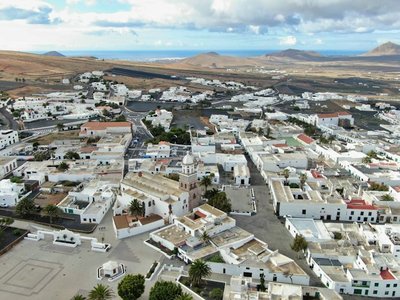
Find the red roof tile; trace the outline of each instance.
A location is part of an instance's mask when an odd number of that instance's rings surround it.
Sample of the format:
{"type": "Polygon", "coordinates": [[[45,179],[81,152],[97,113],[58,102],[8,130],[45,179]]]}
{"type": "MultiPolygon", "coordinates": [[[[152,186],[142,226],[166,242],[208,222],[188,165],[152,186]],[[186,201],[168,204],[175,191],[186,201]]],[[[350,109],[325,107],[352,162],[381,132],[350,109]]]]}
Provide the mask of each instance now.
{"type": "Polygon", "coordinates": [[[359,199],[353,199],[347,203],[347,208],[350,209],[368,210],[377,210],[377,209],[374,205],[368,204],[365,200],[359,199]]]}
{"type": "Polygon", "coordinates": [[[322,175],[322,174],[315,170],[312,170],[310,171],[312,175],[315,179],[319,179],[324,178],[322,175]]]}
{"type": "Polygon", "coordinates": [[[129,122],[87,122],[81,126],[81,129],[86,128],[93,130],[103,130],[110,127],[131,127],[131,123],[129,122]]]}
{"type": "Polygon", "coordinates": [[[305,134],[300,134],[296,137],[300,140],[307,144],[311,144],[312,143],[316,141],[307,135],[305,134]]]}
{"type": "Polygon", "coordinates": [[[347,112],[343,112],[342,110],[342,112],[330,113],[322,114],[318,114],[318,117],[321,118],[335,118],[340,116],[351,115],[351,114],[347,112]]]}
{"type": "Polygon", "coordinates": [[[392,280],[396,279],[392,273],[391,274],[390,270],[383,270],[380,272],[380,276],[381,276],[383,280],[392,280]]]}

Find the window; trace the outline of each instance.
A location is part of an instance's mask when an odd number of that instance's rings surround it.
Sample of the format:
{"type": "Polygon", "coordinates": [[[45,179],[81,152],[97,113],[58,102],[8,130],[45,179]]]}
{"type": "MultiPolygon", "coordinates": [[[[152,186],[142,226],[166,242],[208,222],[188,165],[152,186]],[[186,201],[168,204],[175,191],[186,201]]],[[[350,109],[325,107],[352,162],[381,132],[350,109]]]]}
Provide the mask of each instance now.
{"type": "Polygon", "coordinates": [[[393,286],[393,287],[397,287],[397,283],[396,282],[393,286]]]}
{"type": "Polygon", "coordinates": [[[377,287],[379,286],[379,283],[375,283],[374,286],[377,287]]]}
{"type": "Polygon", "coordinates": [[[352,219],[351,215],[349,218],[350,222],[352,219]]]}
{"type": "Polygon", "coordinates": [[[354,215],[354,211],[351,211],[351,215],[354,215]]]}
{"type": "Polygon", "coordinates": [[[372,212],[370,212],[369,211],[368,216],[372,216],[372,212]]]}
{"type": "Polygon", "coordinates": [[[385,295],[388,295],[389,293],[389,291],[385,291],[385,295]]]}
{"type": "Polygon", "coordinates": [[[373,293],[375,295],[379,292],[376,290],[374,290],[373,293]]]}
{"type": "Polygon", "coordinates": [[[302,211],[303,216],[304,215],[306,214],[306,210],[304,208],[302,211]]]}
{"type": "Polygon", "coordinates": [[[363,210],[360,214],[362,217],[364,215],[364,211],[363,210]]]}
{"type": "Polygon", "coordinates": [[[386,284],[387,289],[389,286],[390,288],[390,284],[386,284]]]}
{"type": "Polygon", "coordinates": [[[362,293],[362,290],[360,289],[354,289],[354,294],[359,295],[363,294],[362,293]]]}

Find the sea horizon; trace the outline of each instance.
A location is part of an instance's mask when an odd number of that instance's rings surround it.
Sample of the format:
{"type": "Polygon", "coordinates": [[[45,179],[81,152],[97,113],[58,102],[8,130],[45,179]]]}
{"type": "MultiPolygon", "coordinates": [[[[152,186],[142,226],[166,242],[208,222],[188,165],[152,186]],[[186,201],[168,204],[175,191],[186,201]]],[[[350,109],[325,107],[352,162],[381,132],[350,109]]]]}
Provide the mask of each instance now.
{"type": "MultiPolygon", "coordinates": [[[[278,52],[283,50],[268,50],[63,50],[59,50],[58,52],[68,57],[85,56],[91,56],[99,59],[114,60],[121,60],[140,61],[147,62],[163,60],[175,60],[182,59],[209,52],[214,52],[223,55],[242,57],[255,57],[278,52]]],[[[312,50],[322,55],[329,56],[354,56],[365,52],[366,51],[344,50],[312,50]]],[[[31,51],[31,53],[40,54],[46,53],[44,51],[31,51]]]]}

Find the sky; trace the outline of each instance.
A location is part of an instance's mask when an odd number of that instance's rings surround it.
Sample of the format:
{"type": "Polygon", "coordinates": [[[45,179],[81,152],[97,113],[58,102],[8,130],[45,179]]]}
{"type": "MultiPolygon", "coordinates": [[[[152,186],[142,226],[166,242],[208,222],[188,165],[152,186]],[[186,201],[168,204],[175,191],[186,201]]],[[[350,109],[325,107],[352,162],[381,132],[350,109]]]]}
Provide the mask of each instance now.
{"type": "Polygon", "coordinates": [[[389,41],[400,43],[400,0],[0,0],[0,49],[23,51],[104,50],[264,50],[295,48],[311,50],[368,50],[382,43],[389,41]]]}

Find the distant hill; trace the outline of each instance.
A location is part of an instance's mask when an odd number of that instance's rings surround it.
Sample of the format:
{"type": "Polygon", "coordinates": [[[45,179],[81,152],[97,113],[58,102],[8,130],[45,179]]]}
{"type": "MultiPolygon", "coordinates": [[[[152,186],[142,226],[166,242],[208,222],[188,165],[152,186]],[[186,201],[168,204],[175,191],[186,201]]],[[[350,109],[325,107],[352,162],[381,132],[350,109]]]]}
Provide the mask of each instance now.
{"type": "Polygon", "coordinates": [[[396,55],[400,55],[400,45],[391,42],[387,42],[375,48],[370,51],[363,54],[361,55],[364,56],[383,56],[396,55]]]}
{"type": "Polygon", "coordinates": [[[319,60],[323,58],[323,56],[317,52],[313,51],[308,51],[293,49],[289,49],[266,55],[267,58],[285,58],[295,60],[319,60]]]}
{"type": "Polygon", "coordinates": [[[191,57],[183,59],[172,64],[176,65],[187,66],[192,66],[210,68],[222,68],[240,66],[250,66],[254,65],[254,59],[252,58],[237,57],[221,55],[215,52],[207,52],[209,53],[204,53],[191,57]]]}
{"type": "Polygon", "coordinates": [[[60,57],[64,57],[66,56],[56,51],[49,51],[51,52],[47,52],[41,55],[47,56],[60,57]]]}

